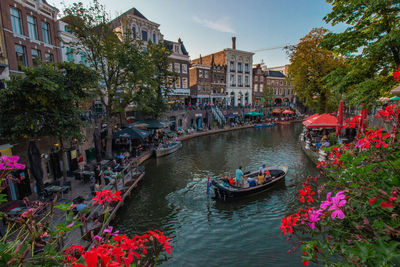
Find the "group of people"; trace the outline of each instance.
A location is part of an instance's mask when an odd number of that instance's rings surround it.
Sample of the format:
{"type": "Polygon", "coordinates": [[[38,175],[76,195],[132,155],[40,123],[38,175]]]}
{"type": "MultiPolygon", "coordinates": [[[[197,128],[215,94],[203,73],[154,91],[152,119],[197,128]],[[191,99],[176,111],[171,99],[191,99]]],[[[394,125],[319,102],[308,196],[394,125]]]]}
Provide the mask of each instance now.
{"type": "Polygon", "coordinates": [[[95,191],[99,191],[102,183],[102,177],[104,180],[105,185],[107,185],[110,183],[113,184],[115,181],[114,177],[115,178],[123,169],[123,168],[120,163],[118,163],[114,158],[111,165],[107,167],[107,169],[103,171],[100,164],[97,165],[95,171],[94,170],[95,186],[95,191]]]}
{"type": "Polygon", "coordinates": [[[235,171],[235,179],[232,178],[228,179],[229,184],[239,187],[246,187],[250,186],[250,187],[259,185],[263,184],[272,178],[270,173],[265,164],[263,164],[260,168],[258,174],[256,178],[248,177],[245,176],[242,170],[242,166],[238,166],[240,167],[235,171]]]}

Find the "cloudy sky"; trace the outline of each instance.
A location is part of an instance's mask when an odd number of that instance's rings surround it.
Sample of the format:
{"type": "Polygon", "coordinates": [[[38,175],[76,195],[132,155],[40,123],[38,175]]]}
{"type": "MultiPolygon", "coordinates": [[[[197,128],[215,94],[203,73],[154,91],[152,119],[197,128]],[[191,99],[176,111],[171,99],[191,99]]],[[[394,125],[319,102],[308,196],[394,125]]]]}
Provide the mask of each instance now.
{"type": "MultiPolygon", "coordinates": [[[[204,0],[99,0],[110,12],[112,17],[122,13],[133,7],[137,8],[146,18],[161,25],[160,29],[165,39],[176,41],[180,37],[183,41],[192,59],[198,58],[200,54],[205,55],[231,46],[231,36],[237,36],[237,49],[249,51],[254,51],[266,48],[275,48],[290,44],[295,44],[314,27],[319,27],[323,26],[331,30],[343,30],[343,25],[333,28],[323,22],[323,17],[330,12],[330,5],[323,0],[204,0]]],[[[279,66],[289,63],[288,59],[284,51],[279,48],[266,51],[256,52],[253,63],[259,63],[262,59],[269,66],[279,66]]],[[[64,5],[69,5],[78,0],[46,0],[51,4],[62,10],[64,5]]],[[[84,3],[89,3],[91,0],[80,0],[84,3]]]]}

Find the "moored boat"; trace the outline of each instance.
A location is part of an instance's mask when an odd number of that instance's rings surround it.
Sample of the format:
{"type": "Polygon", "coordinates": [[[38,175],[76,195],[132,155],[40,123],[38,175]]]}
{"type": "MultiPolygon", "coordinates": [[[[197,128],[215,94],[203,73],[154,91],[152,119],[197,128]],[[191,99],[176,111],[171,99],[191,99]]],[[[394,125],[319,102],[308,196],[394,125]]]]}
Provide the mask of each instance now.
{"type": "Polygon", "coordinates": [[[272,123],[265,123],[263,124],[257,124],[252,127],[255,128],[259,128],[268,127],[272,127],[276,124],[272,123]]]}
{"type": "MultiPolygon", "coordinates": [[[[276,165],[268,167],[267,168],[271,175],[271,178],[267,179],[264,183],[255,186],[241,187],[237,187],[233,185],[213,180],[212,185],[214,186],[215,198],[220,199],[224,201],[235,199],[259,193],[269,189],[275,184],[280,181],[284,180],[284,179],[288,172],[288,165],[276,165]]],[[[257,179],[258,174],[260,170],[257,170],[244,175],[245,178],[253,178],[257,179]]]]}
{"type": "Polygon", "coordinates": [[[174,143],[160,147],[154,149],[156,157],[166,156],[167,155],[175,152],[180,148],[182,147],[182,143],[179,141],[175,141],[174,143]]]}

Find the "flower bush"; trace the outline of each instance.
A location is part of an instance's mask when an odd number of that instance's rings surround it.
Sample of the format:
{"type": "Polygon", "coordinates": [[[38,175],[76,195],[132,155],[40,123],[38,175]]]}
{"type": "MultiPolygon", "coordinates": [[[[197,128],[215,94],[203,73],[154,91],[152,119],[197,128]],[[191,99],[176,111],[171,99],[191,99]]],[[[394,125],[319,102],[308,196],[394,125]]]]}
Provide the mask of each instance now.
{"type": "MultiPolygon", "coordinates": [[[[398,140],[400,125],[400,103],[387,106],[376,115],[392,128],[390,134],[382,129],[371,129],[361,132],[362,116],[356,116],[351,119],[347,119],[345,127],[359,129],[359,137],[350,144],[336,146],[330,149],[329,160],[318,163],[317,167],[322,171],[327,180],[326,184],[319,185],[316,178],[308,177],[299,192],[299,200],[304,206],[296,213],[282,218],[281,230],[283,234],[289,238],[293,235],[298,235],[303,251],[302,259],[304,265],[308,265],[310,261],[321,264],[340,266],[400,266],[400,149],[400,144],[398,140]]],[[[395,79],[400,79],[400,69],[395,74],[395,79]]]]}

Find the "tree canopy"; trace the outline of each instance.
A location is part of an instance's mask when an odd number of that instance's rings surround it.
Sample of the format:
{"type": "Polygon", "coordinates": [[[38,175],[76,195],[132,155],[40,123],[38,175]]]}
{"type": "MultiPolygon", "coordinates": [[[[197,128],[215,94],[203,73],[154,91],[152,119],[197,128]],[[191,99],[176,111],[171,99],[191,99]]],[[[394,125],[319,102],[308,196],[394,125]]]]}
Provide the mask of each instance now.
{"type": "Polygon", "coordinates": [[[289,73],[292,79],[293,84],[298,97],[307,105],[312,109],[321,113],[330,111],[336,108],[336,101],[332,93],[330,88],[325,86],[324,77],[330,72],[343,65],[343,59],[337,56],[332,52],[319,46],[327,31],[328,30],[321,28],[317,28],[310,31],[306,36],[302,38],[297,46],[288,48],[288,52],[291,64],[289,68],[289,73]]]}
{"type": "Polygon", "coordinates": [[[328,33],[321,44],[323,47],[331,50],[338,54],[346,55],[346,62],[347,64],[329,74],[326,79],[327,85],[332,88],[337,92],[346,96],[349,103],[354,105],[361,104],[373,105],[375,100],[381,96],[387,94],[394,85],[392,77],[393,72],[400,66],[400,18],[399,14],[400,8],[398,0],[367,0],[363,1],[349,0],[327,0],[332,6],[332,12],[325,16],[324,20],[328,23],[334,25],[346,23],[347,27],[344,32],[334,33],[328,33]]]}

